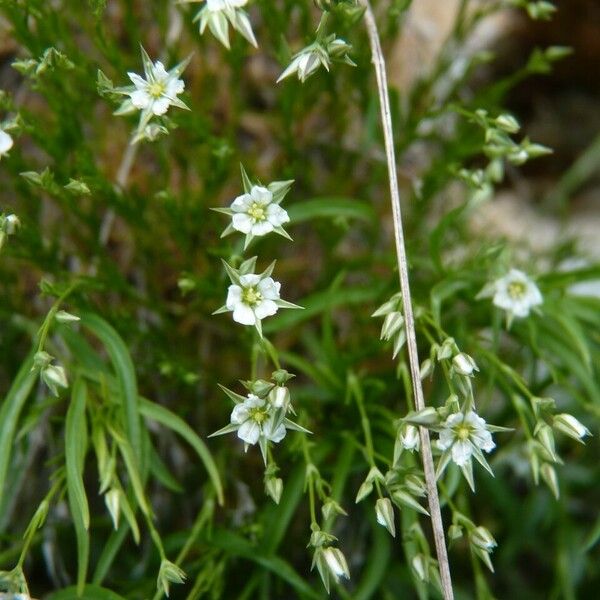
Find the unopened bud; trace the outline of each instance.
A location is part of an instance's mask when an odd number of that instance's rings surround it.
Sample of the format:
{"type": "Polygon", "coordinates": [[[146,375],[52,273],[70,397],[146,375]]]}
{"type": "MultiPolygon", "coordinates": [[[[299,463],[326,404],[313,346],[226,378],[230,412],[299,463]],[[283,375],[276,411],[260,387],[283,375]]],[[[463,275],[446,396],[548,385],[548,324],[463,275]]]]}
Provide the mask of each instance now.
{"type": "Polygon", "coordinates": [[[479,370],[475,362],[472,357],[464,353],[460,353],[455,355],[452,361],[453,366],[455,371],[461,375],[469,377],[473,375],[475,371],[479,370]]]}
{"type": "Polygon", "coordinates": [[[394,538],[396,533],[394,517],[394,512],[392,504],[389,498],[379,498],[376,503],[376,514],[377,522],[388,530],[394,538]]]}
{"type": "Polygon", "coordinates": [[[584,437],[591,434],[588,428],[584,426],[581,422],[571,415],[563,412],[562,414],[556,415],[553,420],[553,427],[556,429],[578,441],[582,442],[584,437]]]}

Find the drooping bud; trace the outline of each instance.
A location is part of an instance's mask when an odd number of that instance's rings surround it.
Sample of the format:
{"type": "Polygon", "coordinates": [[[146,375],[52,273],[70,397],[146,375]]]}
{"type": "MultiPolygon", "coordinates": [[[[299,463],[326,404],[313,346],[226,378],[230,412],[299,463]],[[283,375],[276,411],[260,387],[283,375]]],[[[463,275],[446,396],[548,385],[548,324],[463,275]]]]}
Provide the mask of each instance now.
{"type": "Polygon", "coordinates": [[[386,528],[393,537],[395,537],[396,531],[395,527],[394,512],[392,504],[389,498],[379,498],[376,503],[376,508],[375,506],[377,522],[386,528]]]}

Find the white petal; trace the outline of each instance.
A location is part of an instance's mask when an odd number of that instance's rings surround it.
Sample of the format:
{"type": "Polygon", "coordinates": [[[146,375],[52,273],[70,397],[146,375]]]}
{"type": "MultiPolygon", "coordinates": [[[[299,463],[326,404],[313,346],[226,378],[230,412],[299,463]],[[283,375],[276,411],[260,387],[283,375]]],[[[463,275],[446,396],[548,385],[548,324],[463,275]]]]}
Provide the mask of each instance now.
{"type": "Polygon", "coordinates": [[[233,311],[233,317],[234,321],[244,325],[254,325],[256,322],[256,317],[253,310],[248,306],[242,303],[238,303],[235,307],[233,311]]]}
{"type": "Polygon", "coordinates": [[[239,429],[237,434],[240,439],[247,443],[252,445],[256,444],[259,438],[260,434],[260,428],[258,424],[254,421],[249,419],[242,424],[239,429]]]}
{"type": "Polygon", "coordinates": [[[265,299],[276,300],[280,299],[280,293],[281,283],[274,281],[271,277],[267,277],[259,282],[258,286],[258,290],[265,299]]]}
{"type": "Polygon", "coordinates": [[[243,195],[236,197],[232,203],[231,202],[230,208],[235,212],[246,212],[250,206],[252,202],[252,198],[250,194],[243,194],[243,195]]]}
{"type": "Polygon", "coordinates": [[[168,80],[170,76],[166,69],[161,61],[156,61],[153,68],[152,74],[157,81],[163,81],[168,80]]]}
{"type": "MultiPolygon", "coordinates": [[[[247,274],[240,277],[240,282],[244,288],[248,287],[252,287],[258,285],[261,280],[259,275],[255,274],[247,274]]],[[[259,288],[260,291],[260,285],[259,288]]]]}
{"type": "Polygon", "coordinates": [[[137,74],[129,71],[128,75],[130,79],[138,90],[144,90],[146,89],[148,84],[146,80],[137,74]]]}
{"type": "Polygon", "coordinates": [[[1,155],[7,152],[12,148],[13,144],[13,138],[7,133],[4,130],[0,129],[0,155],[1,155]]]}
{"type": "Polygon", "coordinates": [[[266,188],[262,186],[253,186],[251,190],[250,194],[254,200],[262,205],[266,205],[272,202],[273,197],[271,192],[266,188]]]}
{"type": "Polygon", "coordinates": [[[278,310],[278,306],[274,301],[270,300],[263,300],[254,310],[257,319],[262,319],[274,315],[278,310]]]}
{"type": "Polygon", "coordinates": [[[453,443],[455,438],[453,433],[451,429],[443,429],[439,435],[439,439],[437,443],[438,448],[442,450],[446,450],[450,448],[453,443]]]}
{"type": "Polygon", "coordinates": [[[452,447],[452,460],[459,466],[464,466],[470,460],[472,453],[473,448],[471,442],[467,440],[457,440],[452,447]]]}
{"type": "Polygon", "coordinates": [[[249,417],[249,412],[248,408],[245,403],[241,404],[238,404],[233,408],[230,419],[231,423],[236,424],[241,424],[246,421],[249,417]]]}
{"type": "Polygon", "coordinates": [[[232,224],[233,228],[247,235],[253,228],[253,221],[250,216],[245,213],[237,213],[232,216],[232,224]]]}
{"type": "Polygon", "coordinates": [[[241,303],[242,289],[239,285],[230,285],[228,288],[228,293],[226,301],[226,305],[227,309],[232,310],[239,304],[241,303]]]}
{"type": "Polygon", "coordinates": [[[266,213],[268,221],[275,226],[279,226],[290,221],[288,213],[282,208],[278,205],[274,204],[270,204],[267,209],[266,213]]]}
{"type": "Polygon", "coordinates": [[[248,394],[247,398],[244,402],[244,405],[250,408],[255,408],[264,406],[266,402],[265,400],[260,398],[254,394],[248,394]]]}
{"type": "Polygon", "coordinates": [[[170,105],[170,101],[169,98],[163,96],[153,102],[152,107],[152,112],[156,115],[162,115],[166,113],[170,105]]]}
{"type": "Polygon", "coordinates": [[[165,94],[171,98],[173,98],[180,94],[184,91],[185,87],[183,80],[176,78],[171,77],[168,82],[166,89],[165,94]]]}
{"type": "Polygon", "coordinates": [[[271,441],[278,443],[284,438],[286,434],[286,430],[284,425],[280,424],[277,428],[273,430],[274,422],[274,418],[272,415],[263,427],[263,432],[266,437],[271,441]]]}
{"type": "Polygon", "coordinates": [[[142,89],[138,89],[130,94],[131,101],[134,106],[139,109],[145,109],[151,104],[152,100],[148,93],[142,89]]]}
{"type": "Polygon", "coordinates": [[[272,223],[266,220],[255,223],[252,227],[252,234],[258,236],[262,236],[272,232],[274,228],[272,223]]]}

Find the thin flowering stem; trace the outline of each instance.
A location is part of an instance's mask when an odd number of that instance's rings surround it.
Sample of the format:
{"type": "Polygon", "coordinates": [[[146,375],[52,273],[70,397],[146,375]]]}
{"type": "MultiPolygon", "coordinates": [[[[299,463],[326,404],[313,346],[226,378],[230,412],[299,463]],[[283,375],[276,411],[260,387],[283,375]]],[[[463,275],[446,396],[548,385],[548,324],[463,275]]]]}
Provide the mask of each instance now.
{"type": "MultiPolygon", "coordinates": [[[[396,163],[385,61],[382,50],[375,18],[369,0],[360,0],[366,9],[364,17],[372,53],[372,58],[376,75],[388,169],[397,259],[399,271],[400,286],[402,294],[409,361],[416,409],[420,411],[426,408],[420,376],[420,369],[408,273],[408,264],[404,240],[399,189],[397,181],[396,163]]],[[[431,520],[440,572],[444,600],[450,600],[454,597],[436,480],[430,438],[427,429],[420,427],[422,456],[431,520]]]]}

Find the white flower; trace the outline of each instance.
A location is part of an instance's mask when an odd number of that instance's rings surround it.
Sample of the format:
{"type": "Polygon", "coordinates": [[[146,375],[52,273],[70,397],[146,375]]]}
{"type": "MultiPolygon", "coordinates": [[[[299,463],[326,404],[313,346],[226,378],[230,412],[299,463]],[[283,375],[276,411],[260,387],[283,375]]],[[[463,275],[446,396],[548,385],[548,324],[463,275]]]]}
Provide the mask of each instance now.
{"type": "Polygon", "coordinates": [[[237,197],[231,204],[232,216],[232,225],[235,230],[255,236],[263,236],[271,232],[275,229],[290,221],[288,213],[275,202],[271,191],[265,187],[254,185],[249,192],[237,197]]]}
{"type": "Polygon", "coordinates": [[[404,449],[411,451],[417,450],[418,452],[420,445],[420,440],[418,428],[413,425],[408,424],[400,435],[400,441],[404,449]]]}
{"type": "Polygon", "coordinates": [[[10,150],[14,144],[12,136],[0,127],[0,158],[10,150]]]}
{"type": "Polygon", "coordinates": [[[508,274],[493,283],[493,304],[508,312],[509,318],[516,317],[526,317],[529,315],[531,308],[542,304],[543,300],[541,293],[535,283],[522,271],[515,269],[511,269],[508,274]]]}
{"type": "MultiPolygon", "coordinates": [[[[199,21],[200,34],[203,34],[207,26],[213,34],[228,50],[230,46],[229,39],[229,24],[236,30],[251,44],[255,47],[258,46],[248,15],[242,8],[247,4],[248,0],[207,0],[205,4],[195,16],[194,21],[199,21]]],[[[189,1],[198,1],[196,0],[186,0],[189,1]]]]}
{"type": "Polygon", "coordinates": [[[129,71],[128,75],[136,89],[128,93],[134,107],[158,116],[165,114],[171,104],[179,104],[176,97],[184,91],[185,83],[179,78],[177,73],[167,71],[162,62],[157,61],[145,70],[146,79],[135,73],[129,71]]]}
{"type": "Polygon", "coordinates": [[[244,325],[255,325],[264,318],[276,314],[278,307],[276,301],[280,299],[280,283],[275,281],[270,277],[262,277],[256,274],[246,274],[239,277],[240,285],[233,284],[229,286],[226,303],[226,307],[229,311],[233,311],[233,319],[237,322],[244,325]]]}
{"type": "Polygon", "coordinates": [[[437,444],[438,448],[444,451],[450,450],[452,459],[458,466],[463,467],[469,463],[473,454],[482,450],[489,453],[495,446],[490,432],[486,427],[486,422],[473,411],[469,411],[465,414],[459,412],[449,415],[444,424],[444,429],[440,432],[437,444]]]}
{"type": "Polygon", "coordinates": [[[256,444],[262,435],[268,440],[277,443],[281,441],[286,435],[286,430],[283,424],[275,425],[275,414],[270,405],[264,400],[253,394],[249,394],[246,400],[242,403],[236,405],[232,411],[230,420],[232,424],[239,426],[237,433],[238,437],[246,443],[252,445],[256,444]]]}

